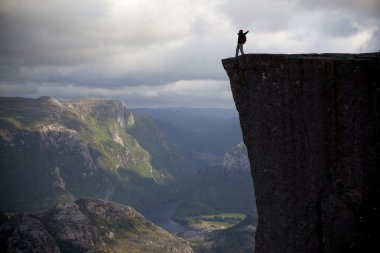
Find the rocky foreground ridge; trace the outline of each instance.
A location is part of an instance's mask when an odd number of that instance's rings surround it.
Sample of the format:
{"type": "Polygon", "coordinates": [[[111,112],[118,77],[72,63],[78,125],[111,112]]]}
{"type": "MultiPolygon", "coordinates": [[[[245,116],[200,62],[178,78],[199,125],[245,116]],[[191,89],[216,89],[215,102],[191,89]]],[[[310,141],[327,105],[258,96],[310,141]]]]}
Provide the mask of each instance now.
{"type": "Polygon", "coordinates": [[[256,253],[295,252],[371,252],[380,246],[375,242],[380,216],[379,138],[380,66],[380,53],[354,55],[348,54],[276,55],[247,55],[237,58],[223,59],[223,65],[229,77],[235,103],[239,113],[244,140],[247,147],[254,181],[259,219],[256,236],[256,253]]]}
{"type": "Polygon", "coordinates": [[[21,214],[9,217],[1,214],[0,221],[0,244],[1,252],[39,252],[44,253],[85,252],[152,252],[189,253],[193,252],[188,242],[172,235],[152,223],[131,207],[117,203],[94,199],[80,199],[74,202],[62,203],[46,212],[36,215],[21,214]]]}

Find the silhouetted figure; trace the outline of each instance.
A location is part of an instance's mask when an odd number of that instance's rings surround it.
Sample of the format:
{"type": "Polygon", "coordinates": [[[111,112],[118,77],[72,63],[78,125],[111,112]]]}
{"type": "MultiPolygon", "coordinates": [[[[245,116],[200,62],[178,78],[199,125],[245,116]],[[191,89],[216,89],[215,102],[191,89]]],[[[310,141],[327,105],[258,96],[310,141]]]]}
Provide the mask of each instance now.
{"type": "Polygon", "coordinates": [[[246,34],[250,31],[248,31],[244,33],[243,30],[240,30],[238,34],[238,40],[236,50],[236,57],[238,57],[238,53],[240,49],[241,54],[244,55],[243,45],[246,41],[246,34]]]}

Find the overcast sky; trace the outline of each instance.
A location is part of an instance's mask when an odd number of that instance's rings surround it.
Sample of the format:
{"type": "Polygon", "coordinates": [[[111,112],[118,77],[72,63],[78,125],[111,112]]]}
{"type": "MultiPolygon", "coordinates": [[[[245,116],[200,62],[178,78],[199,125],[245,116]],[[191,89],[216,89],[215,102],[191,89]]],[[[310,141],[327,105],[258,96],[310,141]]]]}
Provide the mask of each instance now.
{"type": "Polygon", "coordinates": [[[248,39],[244,47],[245,53],[353,53],[380,51],[380,0],[188,0],[0,0],[0,96],[37,97],[47,95],[63,99],[83,97],[118,98],[124,99],[130,107],[159,107],[180,106],[203,107],[234,107],[228,78],[221,64],[221,59],[234,56],[238,29],[249,30],[248,39]]]}

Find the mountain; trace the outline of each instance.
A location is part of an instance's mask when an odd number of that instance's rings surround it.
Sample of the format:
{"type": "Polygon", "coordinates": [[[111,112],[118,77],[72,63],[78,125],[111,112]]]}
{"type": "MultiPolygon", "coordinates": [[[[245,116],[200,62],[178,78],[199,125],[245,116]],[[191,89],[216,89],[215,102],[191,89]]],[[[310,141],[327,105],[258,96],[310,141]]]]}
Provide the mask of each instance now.
{"type": "Polygon", "coordinates": [[[226,172],[232,175],[245,174],[250,173],[250,166],[249,162],[247,149],[243,142],[241,142],[235,146],[228,152],[223,156],[223,167],[226,172]]]}
{"type": "Polygon", "coordinates": [[[180,221],[186,217],[209,214],[228,213],[235,213],[256,214],[255,197],[249,163],[247,155],[247,150],[244,144],[240,143],[231,148],[224,156],[223,161],[223,165],[209,167],[198,170],[192,182],[192,186],[188,193],[178,207],[174,215],[175,219],[180,221]]]}
{"type": "Polygon", "coordinates": [[[170,173],[170,175],[175,177],[176,180],[180,180],[184,179],[184,175],[191,174],[190,168],[193,168],[192,161],[188,159],[187,155],[169,135],[169,134],[161,129],[154,118],[150,114],[134,112],[135,124],[128,129],[128,133],[134,137],[144,149],[148,151],[151,157],[152,166],[160,171],[164,171],[170,173]]]}
{"type": "Polygon", "coordinates": [[[50,97],[42,97],[38,99],[18,98],[0,98],[0,211],[7,212],[37,211],[52,207],[55,203],[74,199],[78,197],[92,197],[108,199],[143,209],[177,197],[179,184],[176,177],[184,173],[183,159],[173,143],[155,125],[151,118],[131,112],[123,102],[114,100],[83,99],[70,101],[59,101],[50,97]]]}
{"type": "Polygon", "coordinates": [[[174,236],[156,226],[135,210],[128,206],[96,199],[80,199],[74,202],[62,203],[45,212],[34,215],[20,214],[9,217],[0,215],[0,248],[6,252],[42,252],[47,253],[94,252],[98,253],[115,252],[134,252],[139,253],[152,252],[193,253],[189,243],[182,239],[174,236]]]}

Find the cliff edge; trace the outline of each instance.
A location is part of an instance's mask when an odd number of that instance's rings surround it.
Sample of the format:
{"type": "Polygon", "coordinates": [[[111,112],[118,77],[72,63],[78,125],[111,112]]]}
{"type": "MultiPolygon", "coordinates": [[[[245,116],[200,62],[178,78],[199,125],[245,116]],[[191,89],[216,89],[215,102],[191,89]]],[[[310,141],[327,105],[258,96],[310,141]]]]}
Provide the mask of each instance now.
{"type": "Polygon", "coordinates": [[[297,55],[277,55],[255,54],[221,60],[229,77],[234,100],[238,111],[245,144],[247,146],[255,189],[259,220],[256,235],[256,253],[295,252],[329,252],[370,252],[369,247],[374,246],[379,247],[375,240],[375,231],[378,227],[380,214],[379,140],[380,64],[380,53],[369,54],[319,54],[297,55]]]}

